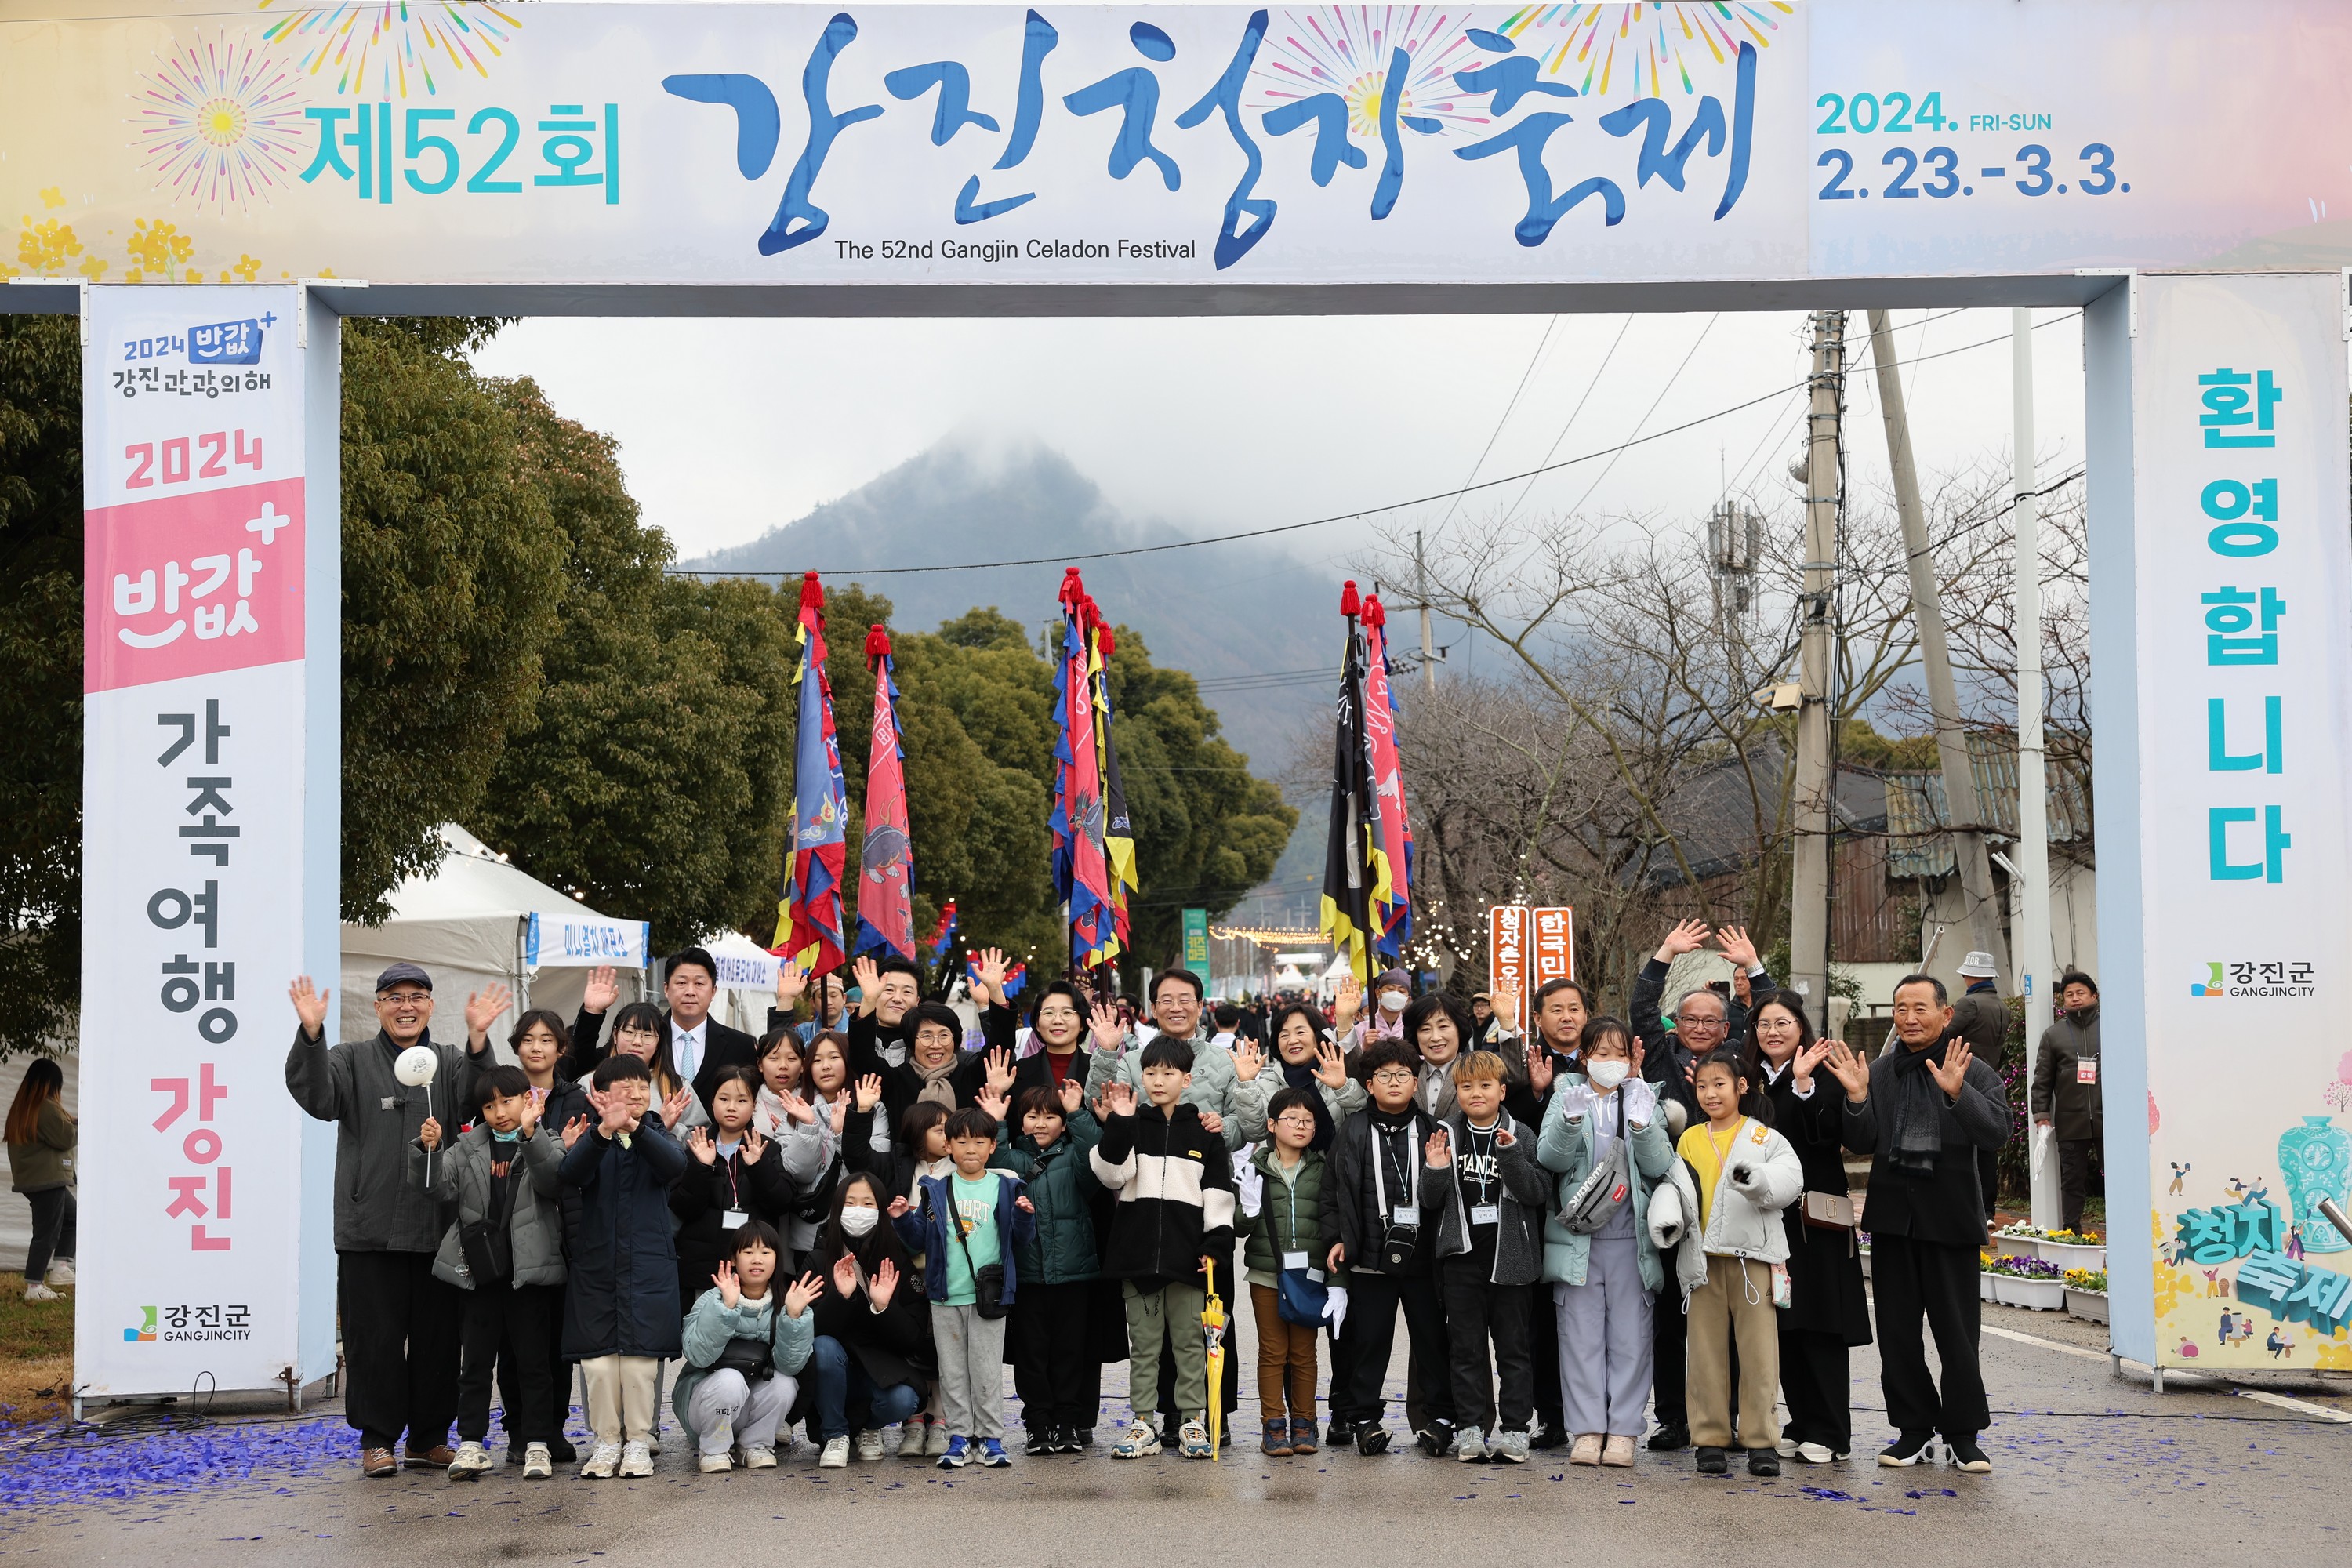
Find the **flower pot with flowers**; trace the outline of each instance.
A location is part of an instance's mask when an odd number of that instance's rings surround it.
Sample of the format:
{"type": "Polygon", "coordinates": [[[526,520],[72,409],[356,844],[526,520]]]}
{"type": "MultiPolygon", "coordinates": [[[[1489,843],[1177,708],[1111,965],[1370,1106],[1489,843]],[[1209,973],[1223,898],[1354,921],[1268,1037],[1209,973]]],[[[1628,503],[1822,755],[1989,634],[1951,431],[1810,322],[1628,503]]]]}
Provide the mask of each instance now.
{"type": "Polygon", "coordinates": [[[1980,1255],[1980,1298],[1983,1301],[1991,1302],[1998,1300],[1995,1286],[1995,1270],[2003,1260],[1998,1258],[1990,1250],[1981,1250],[1980,1255]]]}
{"type": "Polygon", "coordinates": [[[2063,1270],[2104,1270],[2105,1266],[2104,1238],[2099,1233],[2080,1233],[2069,1230],[2045,1232],[2037,1241],[2038,1255],[2044,1259],[2055,1263],[2063,1270]]]}
{"type": "Polygon", "coordinates": [[[2063,1279],[2065,1310],[2072,1315],[2103,1322],[2110,1321],[2107,1289],[2107,1276],[2105,1269],[2074,1268],[2064,1271],[2063,1279]]]}
{"type": "Polygon", "coordinates": [[[2039,1310],[2063,1310],[2065,1305],[2063,1274],[2057,1266],[2039,1258],[2009,1257],[1997,1258],[1991,1268],[1996,1300],[2003,1304],[2039,1310]]]}

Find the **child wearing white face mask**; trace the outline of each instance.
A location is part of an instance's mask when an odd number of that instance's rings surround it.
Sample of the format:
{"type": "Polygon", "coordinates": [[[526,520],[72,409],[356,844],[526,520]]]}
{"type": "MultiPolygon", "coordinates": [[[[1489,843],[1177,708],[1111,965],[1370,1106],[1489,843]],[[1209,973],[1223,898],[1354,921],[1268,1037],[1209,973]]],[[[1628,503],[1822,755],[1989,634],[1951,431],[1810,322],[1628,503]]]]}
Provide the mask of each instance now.
{"type": "MultiPolygon", "coordinates": [[[[934,1364],[929,1306],[904,1244],[883,1215],[887,1199],[877,1178],[860,1172],[845,1177],[809,1267],[824,1282],[814,1306],[816,1334],[808,1368],[816,1396],[810,1434],[823,1446],[818,1467],[837,1469],[848,1464],[854,1441],[859,1461],[879,1461],[884,1456],[882,1428],[908,1421],[924,1402],[918,1370],[934,1364]]],[[[917,1443],[916,1428],[908,1427],[904,1441],[917,1443]]]]}
{"type": "Polygon", "coordinates": [[[1375,1008],[1366,1021],[1366,1042],[1403,1037],[1403,1015],[1412,999],[1412,982],[1407,972],[1399,967],[1381,973],[1374,984],[1375,1008]]]}
{"type": "Polygon", "coordinates": [[[1555,1209],[1578,1213],[1577,1229],[1563,1224],[1559,1211],[1546,1215],[1541,1278],[1553,1286],[1564,1410],[1574,1465],[1632,1466],[1634,1438],[1643,1432],[1653,1370],[1651,1300],[1664,1281],[1664,1271],[1644,1223],[1650,1188],[1668,1174],[1674,1161],[1652,1086],[1639,1076],[1633,1037],[1622,1021],[1601,1016],[1587,1023],[1578,1042],[1580,1074],[1564,1074],[1558,1082],[1538,1138],[1537,1161],[1558,1177],[1555,1209]],[[1607,1173],[1622,1149],[1622,1181],[1598,1184],[1599,1202],[1584,1188],[1597,1167],[1607,1173]]]}

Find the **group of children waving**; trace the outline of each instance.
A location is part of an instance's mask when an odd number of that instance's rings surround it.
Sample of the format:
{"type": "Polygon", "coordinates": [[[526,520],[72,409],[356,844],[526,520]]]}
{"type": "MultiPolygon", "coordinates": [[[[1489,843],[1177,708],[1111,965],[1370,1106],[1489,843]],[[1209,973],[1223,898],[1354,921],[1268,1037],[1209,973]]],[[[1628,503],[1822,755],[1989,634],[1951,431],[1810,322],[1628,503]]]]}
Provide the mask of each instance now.
{"type": "MultiPolygon", "coordinates": [[[[1841,1313],[1818,1305],[1860,1283],[1851,1226],[1815,1228],[1794,1206],[1811,1185],[1844,1194],[1838,1109],[1868,1080],[1843,1045],[1814,1041],[1800,1010],[1767,997],[1739,1043],[1660,1060],[1570,981],[1533,997],[1528,1037],[1386,973],[1368,1011],[1350,984],[1328,1016],[1303,1000],[1274,1007],[1259,1040],[1216,1031],[1192,973],[1162,973],[1150,997],[1157,1030],[1139,1040],[1113,1006],[1061,982],[1041,986],[1020,1029],[992,954],[982,965],[982,1038],[970,1050],[957,1013],[920,998],[912,964],[857,960],[855,1001],[826,984],[807,1023],[791,1022],[803,983],[788,970],[768,1032],[752,1043],[685,1007],[631,1004],[604,1026],[614,989],[599,975],[578,1018],[526,1012],[509,1037],[513,1064],[439,1049],[465,1079],[463,1131],[426,1116],[405,1145],[405,1181],[440,1216],[432,1275],[462,1293],[453,1479],[487,1472],[490,1392],[498,1384],[511,1459],[535,1479],[574,1458],[583,1478],[652,1475],[666,1370],[670,1407],[705,1471],[770,1468],[803,1423],[824,1468],[898,1456],[1006,1466],[1002,1369],[1010,1362],[1031,1455],[1093,1448],[1104,1363],[1128,1361],[1130,1419],[1107,1439],[1113,1458],[1211,1456],[1211,1410],[1232,1411],[1236,1376],[1212,1389],[1202,1321],[1211,1292],[1249,1299],[1265,1455],[1387,1451],[1385,1382],[1398,1317],[1410,1335],[1410,1436],[1429,1456],[1510,1464],[1563,1444],[1572,1464],[1627,1467],[1644,1431],[1663,1314],[1687,1324],[1686,1418],[1702,1471],[1843,1458],[1850,1445],[1841,1313]],[[581,1456],[562,1439],[575,1365],[593,1439],[581,1456]],[[1786,1376],[1792,1430],[1774,1417],[1786,1376]]],[[[1662,1436],[1679,1443],[1661,1386],[1662,1436]]]]}

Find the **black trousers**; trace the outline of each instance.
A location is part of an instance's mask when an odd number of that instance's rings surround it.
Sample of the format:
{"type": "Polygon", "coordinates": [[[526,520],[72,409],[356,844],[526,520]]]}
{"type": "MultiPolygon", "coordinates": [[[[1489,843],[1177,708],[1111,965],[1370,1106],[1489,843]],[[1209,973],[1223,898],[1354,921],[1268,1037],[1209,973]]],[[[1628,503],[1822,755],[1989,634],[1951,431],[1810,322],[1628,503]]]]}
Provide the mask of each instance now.
{"type": "Polygon", "coordinates": [[[1979,1362],[1978,1342],[1980,1320],[1979,1258],[1977,1247],[1918,1242],[1908,1237],[1874,1233],[1872,1266],[1883,1388],[1889,1419],[1900,1433],[1939,1432],[1948,1438],[1972,1436],[1989,1425],[1990,1415],[1979,1362]],[[1934,1336],[1942,1374],[1941,1395],[1926,1361],[1924,1328],[1934,1336]]]}
{"type": "Polygon", "coordinates": [[[1355,1409],[1349,1400],[1354,1384],[1354,1370],[1358,1358],[1358,1342],[1348,1333],[1332,1331],[1328,1325],[1324,1330],[1330,1373],[1326,1401],[1331,1420],[1336,1423],[1357,1424],[1368,1418],[1365,1414],[1355,1409]]]}
{"type": "Polygon", "coordinates": [[[1008,1341],[1013,1361],[1015,1388],[1022,1404],[1024,1424],[1032,1429],[1051,1425],[1089,1429],[1095,1425],[1099,1403],[1100,1365],[1093,1350],[1089,1320],[1095,1284],[1091,1281],[1047,1286],[1023,1281],[1008,1315],[1008,1341]]]}
{"type": "MultiPolygon", "coordinates": [[[[1662,1426],[1687,1426],[1685,1317],[1676,1300],[1666,1300],[1666,1291],[1660,1291],[1661,1303],[1653,1313],[1654,1364],[1653,1402],[1656,1421],[1662,1426]]],[[[1736,1419],[1737,1375],[1732,1378],[1733,1414],[1736,1419]]],[[[1667,1285],[1674,1284],[1669,1268],[1667,1285]]]]}
{"type": "Polygon", "coordinates": [[[1533,1405],[1543,1426],[1558,1432],[1564,1429],[1563,1390],[1559,1358],[1556,1305],[1550,1284],[1541,1283],[1523,1288],[1528,1294],[1528,1334],[1534,1385],[1533,1405]]]}
{"type": "Polygon", "coordinates": [[[1357,1422],[1378,1421],[1385,1410],[1383,1385],[1400,1307],[1403,1311],[1409,1334],[1411,1364],[1417,1369],[1427,1406],[1428,1426],[1454,1422],[1444,1310],[1438,1281],[1430,1276],[1394,1277],[1368,1272],[1353,1272],[1349,1276],[1349,1304],[1341,1339],[1352,1342],[1348,1411],[1357,1422]]]}
{"type": "Polygon", "coordinates": [[[1464,1257],[1441,1263],[1441,1279],[1451,1365],[1453,1416],[1459,1426],[1475,1426],[1489,1436],[1499,1430],[1528,1432],[1533,1415],[1533,1370],[1529,1344],[1529,1300],[1526,1286],[1497,1286],[1489,1282],[1490,1263],[1464,1257]],[[1500,1420],[1497,1424],[1496,1378],[1500,1381],[1500,1420]]]}
{"type": "MultiPolygon", "coordinates": [[[[562,1356],[562,1324],[565,1286],[545,1287],[546,1393],[548,1414],[544,1440],[550,1444],[556,1462],[568,1462],[565,1429],[572,1412],[572,1394],[575,1365],[562,1356]]],[[[498,1374],[498,1393],[503,1410],[520,1410],[523,1395],[519,1365],[501,1356],[498,1374]]]]}
{"type": "Polygon", "coordinates": [[[2062,1219],[2064,1228],[2079,1232],[2090,1184],[2090,1165],[2095,1153],[2101,1158],[2103,1167],[2103,1137],[2085,1140],[2063,1140],[2058,1142],[2062,1219]]]}
{"type": "Polygon", "coordinates": [[[458,1384],[457,1431],[461,1441],[481,1442],[488,1436],[490,1399],[495,1373],[502,1373],[502,1421],[510,1445],[550,1441],[555,1434],[547,1425],[552,1401],[548,1390],[548,1297],[560,1294],[560,1287],[500,1285],[464,1291],[458,1384]]]}
{"type": "Polygon", "coordinates": [[[361,1434],[363,1448],[392,1448],[405,1432],[408,1448],[417,1454],[446,1444],[457,1413],[463,1291],[433,1277],[430,1253],[339,1252],[338,1297],[345,1362],[346,1422],[361,1434]]]}
{"type": "Polygon", "coordinates": [[[1841,1335],[1792,1331],[1783,1312],[1778,1337],[1780,1383],[1790,1416],[1781,1432],[1787,1441],[1817,1443],[1840,1455],[1850,1452],[1852,1444],[1851,1351],[1841,1335]]]}

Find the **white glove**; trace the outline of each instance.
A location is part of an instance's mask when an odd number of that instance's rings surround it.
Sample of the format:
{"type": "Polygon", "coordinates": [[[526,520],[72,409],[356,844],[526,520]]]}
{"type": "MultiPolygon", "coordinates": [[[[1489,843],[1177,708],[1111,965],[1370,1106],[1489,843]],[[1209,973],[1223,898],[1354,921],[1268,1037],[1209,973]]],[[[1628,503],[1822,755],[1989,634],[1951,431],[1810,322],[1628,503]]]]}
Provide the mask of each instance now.
{"type": "Polygon", "coordinates": [[[1261,1212],[1265,1184],[1264,1176],[1254,1163],[1246,1163],[1237,1160],[1235,1174],[1236,1193],[1240,1212],[1245,1217],[1255,1217],[1261,1212]]]}
{"type": "Polygon", "coordinates": [[[1349,1291],[1345,1288],[1334,1286],[1327,1289],[1327,1314],[1331,1332],[1335,1337],[1340,1332],[1348,1310],[1349,1291]]]}
{"type": "Polygon", "coordinates": [[[1592,1111],[1597,1102],[1594,1091],[1587,1085],[1580,1083],[1568,1086],[1559,1091],[1559,1101],[1563,1118],[1570,1122],[1583,1121],[1592,1111]]]}
{"type": "Polygon", "coordinates": [[[1628,1126],[1636,1130],[1647,1127],[1655,1117],[1657,1107],[1655,1088],[1645,1079],[1629,1078],[1618,1092],[1622,1095],[1621,1110],[1628,1126]]]}

